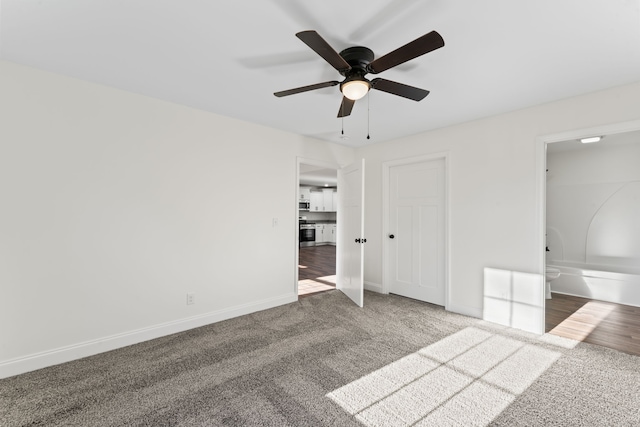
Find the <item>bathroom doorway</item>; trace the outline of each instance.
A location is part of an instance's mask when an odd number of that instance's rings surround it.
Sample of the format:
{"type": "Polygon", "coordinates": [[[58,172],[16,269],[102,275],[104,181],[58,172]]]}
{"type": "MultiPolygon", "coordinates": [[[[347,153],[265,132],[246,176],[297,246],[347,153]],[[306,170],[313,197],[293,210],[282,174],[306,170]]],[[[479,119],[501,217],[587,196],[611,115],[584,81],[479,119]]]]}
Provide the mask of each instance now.
{"type": "Polygon", "coordinates": [[[640,121],[589,129],[548,137],[541,140],[543,172],[541,201],[543,270],[550,266],[560,272],[559,276],[550,282],[551,298],[545,301],[545,332],[569,338],[601,345],[634,354],[640,354],[640,340],[623,331],[640,320],[640,262],[638,258],[640,238],[640,160],[640,121]],[[588,137],[601,137],[585,144],[579,140],[588,137]]]}

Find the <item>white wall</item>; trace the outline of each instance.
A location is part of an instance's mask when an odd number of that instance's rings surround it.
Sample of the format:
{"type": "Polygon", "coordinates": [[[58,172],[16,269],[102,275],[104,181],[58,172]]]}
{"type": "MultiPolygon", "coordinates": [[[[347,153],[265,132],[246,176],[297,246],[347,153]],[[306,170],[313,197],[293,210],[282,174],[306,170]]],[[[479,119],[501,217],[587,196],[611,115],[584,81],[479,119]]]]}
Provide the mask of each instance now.
{"type": "Polygon", "coordinates": [[[621,145],[608,145],[607,137],[602,143],[586,145],[577,150],[554,152],[549,151],[547,155],[547,242],[550,250],[547,254],[547,262],[558,260],[577,262],[629,266],[640,266],[640,198],[638,194],[640,187],[640,139],[636,133],[609,137],[609,139],[627,137],[630,141],[621,145]]]}
{"type": "Polygon", "coordinates": [[[536,180],[542,166],[536,162],[537,137],[578,129],[629,121],[640,118],[640,82],[540,106],[432,131],[390,142],[375,144],[358,150],[357,155],[364,157],[367,163],[366,190],[366,239],[365,281],[382,285],[382,252],[386,240],[382,233],[382,164],[387,161],[442,152],[449,153],[450,166],[449,177],[450,200],[449,227],[449,269],[450,289],[448,306],[451,310],[481,317],[483,296],[483,272],[485,267],[529,273],[542,273],[544,247],[540,247],[540,223],[536,180]]]}
{"type": "Polygon", "coordinates": [[[5,62],[0,64],[0,377],[225,318],[296,300],[294,289],[297,201],[297,156],[343,165],[352,162],[354,150],[291,134],[5,62]],[[196,304],[186,306],[186,293],[196,293],[196,304]],[[279,226],[272,228],[272,218],[279,218],[279,226]]]}
{"type": "Polygon", "coordinates": [[[382,162],[447,151],[450,159],[449,270],[451,284],[449,309],[481,317],[484,267],[538,273],[545,253],[540,245],[536,174],[536,136],[638,119],[640,108],[640,83],[442,129],[354,150],[0,61],[0,377],[96,351],[293,300],[295,261],[295,220],[297,213],[296,156],[344,165],[361,156],[367,159],[365,280],[374,286],[382,284],[382,162]],[[196,305],[185,305],[186,292],[196,292],[196,305]],[[273,218],[279,218],[278,228],[271,227],[273,218]]]}

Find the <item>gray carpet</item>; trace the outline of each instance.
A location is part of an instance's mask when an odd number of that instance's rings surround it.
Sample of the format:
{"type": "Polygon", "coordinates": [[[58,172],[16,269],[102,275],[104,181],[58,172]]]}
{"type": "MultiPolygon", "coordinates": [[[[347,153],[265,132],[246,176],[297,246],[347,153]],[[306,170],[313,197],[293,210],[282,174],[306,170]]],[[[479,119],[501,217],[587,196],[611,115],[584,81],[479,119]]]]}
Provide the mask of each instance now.
{"type": "Polygon", "coordinates": [[[640,358],[612,350],[546,335],[539,337],[444,311],[442,308],[399,297],[365,293],[365,309],[357,308],[337,290],[301,299],[299,302],[0,381],[0,426],[158,426],[257,425],[290,426],[492,425],[501,426],[640,426],[640,358]]]}

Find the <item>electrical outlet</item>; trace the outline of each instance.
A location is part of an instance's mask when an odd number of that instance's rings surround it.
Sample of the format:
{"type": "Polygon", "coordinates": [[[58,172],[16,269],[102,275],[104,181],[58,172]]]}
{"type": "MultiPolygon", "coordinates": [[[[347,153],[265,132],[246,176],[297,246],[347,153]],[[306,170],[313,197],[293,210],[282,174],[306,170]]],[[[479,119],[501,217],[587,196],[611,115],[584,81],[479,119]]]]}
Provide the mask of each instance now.
{"type": "Polygon", "coordinates": [[[187,293],[186,303],[187,305],[191,305],[195,304],[195,293],[187,293]]]}
{"type": "Polygon", "coordinates": [[[274,227],[274,228],[278,226],[279,222],[278,218],[273,218],[272,221],[272,227],[274,227]]]}

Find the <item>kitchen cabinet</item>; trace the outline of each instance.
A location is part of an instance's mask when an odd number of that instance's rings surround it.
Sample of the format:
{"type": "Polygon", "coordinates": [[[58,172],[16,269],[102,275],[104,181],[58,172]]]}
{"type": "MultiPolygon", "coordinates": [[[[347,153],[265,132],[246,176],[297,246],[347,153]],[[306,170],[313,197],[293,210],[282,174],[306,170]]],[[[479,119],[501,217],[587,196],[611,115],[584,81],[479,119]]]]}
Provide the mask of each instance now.
{"type": "Polygon", "coordinates": [[[324,224],[316,224],[315,227],[315,240],[316,244],[322,243],[326,243],[324,230],[325,226],[324,224]]]}
{"type": "Polygon", "coordinates": [[[308,187],[300,187],[299,190],[299,199],[302,200],[310,200],[310,188],[308,187]]]}
{"type": "Polygon", "coordinates": [[[318,191],[312,191],[310,194],[310,211],[324,211],[324,206],[323,193],[318,191]]]}
{"type": "Polygon", "coordinates": [[[337,191],[334,189],[324,189],[321,191],[311,191],[310,200],[310,211],[329,212],[333,212],[337,211],[337,191]]]}
{"type": "Polygon", "coordinates": [[[336,224],[315,224],[315,239],[316,245],[321,244],[336,244],[336,224]]]}
{"type": "Polygon", "coordinates": [[[324,210],[327,211],[335,211],[334,207],[333,206],[333,189],[323,189],[323,202],[324,210]]]}
{"type": "Polygon", "coordinates": [[[329,229],[328,230],[328,242],[335,245],[337,240],[336,238],[336,234],[337,230],[336,224],[330,224],[326,225],[325,230],[329,229]]]}

